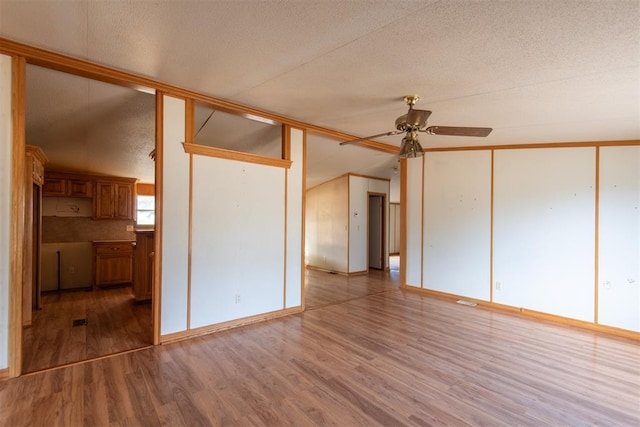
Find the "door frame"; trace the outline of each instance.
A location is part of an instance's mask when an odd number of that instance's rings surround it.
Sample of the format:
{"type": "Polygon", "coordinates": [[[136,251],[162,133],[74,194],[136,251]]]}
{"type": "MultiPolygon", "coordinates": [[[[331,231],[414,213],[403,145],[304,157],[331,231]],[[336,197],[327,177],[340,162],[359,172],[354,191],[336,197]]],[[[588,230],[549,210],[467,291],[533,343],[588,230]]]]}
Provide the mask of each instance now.
{"type": "Polygon", "coordinates": [[[382,201],[381,230],[381,270],[388,270],[388,258],[385,256],[387,247],[386,234],[387,209],[387,194],[383,193],[367,191],[367,230],[366,237],[367,259],[367,271],[369,271],[369,267],[370,233],[369,229],[370,225],[370,219],[371,217],[369,204],[371,197],[381,197],[382,201]]]}

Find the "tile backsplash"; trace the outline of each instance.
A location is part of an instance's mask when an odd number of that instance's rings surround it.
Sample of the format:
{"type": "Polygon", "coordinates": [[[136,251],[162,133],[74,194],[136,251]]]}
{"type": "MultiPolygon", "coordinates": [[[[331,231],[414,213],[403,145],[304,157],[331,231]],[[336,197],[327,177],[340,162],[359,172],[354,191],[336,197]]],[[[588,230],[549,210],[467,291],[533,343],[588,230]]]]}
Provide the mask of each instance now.
{"type": "Polygon", "coordinates": [[[94,220],[88,217],[72,217],[50,216],[42,216],[42,243],[71,242],[80,242],[96,240],[135,240],[135,233],[132,231],[126,231],[127,225],[133,225],[135,222],[128,220],[94,220]]]}

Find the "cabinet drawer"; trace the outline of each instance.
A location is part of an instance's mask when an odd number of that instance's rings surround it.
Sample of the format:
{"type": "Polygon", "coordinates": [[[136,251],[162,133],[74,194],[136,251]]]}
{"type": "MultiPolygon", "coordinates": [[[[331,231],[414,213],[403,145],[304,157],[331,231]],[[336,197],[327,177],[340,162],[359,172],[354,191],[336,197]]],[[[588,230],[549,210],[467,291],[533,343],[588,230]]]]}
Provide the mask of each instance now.
{"type": "Polygon", "coordinates": [[[97,255],[108,255],[129,254],[133,254],[133,248],[129,242],[125,244],[113,244],[96,246],[95,249],[97,255]]]}

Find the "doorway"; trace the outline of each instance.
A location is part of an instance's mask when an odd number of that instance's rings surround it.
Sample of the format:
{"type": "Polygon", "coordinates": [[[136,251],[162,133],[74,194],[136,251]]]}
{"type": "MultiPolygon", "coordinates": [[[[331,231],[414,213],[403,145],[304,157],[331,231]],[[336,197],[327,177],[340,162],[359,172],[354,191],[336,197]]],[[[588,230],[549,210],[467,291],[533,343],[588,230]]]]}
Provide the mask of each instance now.
{"type": "Polygon", "coordinates": [[[22,374],[153,345],[153,325],[151,295],[144,299],[133,293],[134,275],[139,269],[134,255],[140,223],[134,196],[141,182],[153,187],[155,179],[155,162],[148,155],[155,147],[155,94],[60,72],[28,64],[26,70],[26,92],[25,135],[29,144],[41,149],[48,159],[44,174],[45,186],[34,190],[34,219],[27,227],[33,230],[34,256],[42,261],[31,268],[41,276],[40,288],[34,288],[32,304],[30,294],[23,307],[22,317],[32,319],[21,332],[22,344],[22,374]],[[120,278],[121,269],[114,268],[100,257],[102,269],[95,268],[101,248],[96,242],[114,242],[111,246],[119,245],[116,260],[124,260],[127,280],[120,278]],[[97,215],[97,205],[108,206],[111,217],[97,215]],[[58,189],[45,184],[54,182],[56,173],[62,183],[58,189]],[[119,280],[107,280],[115,274],[119,280]]]}
{"type": "Polygon", "coordinates": [[[385,269],[385,229],[384,231],[385,215],[384,208],[386,204],[386,197],[384,194],[372,193],[368,193],[368,269],[374,269],[381,270],[385,269]]]}

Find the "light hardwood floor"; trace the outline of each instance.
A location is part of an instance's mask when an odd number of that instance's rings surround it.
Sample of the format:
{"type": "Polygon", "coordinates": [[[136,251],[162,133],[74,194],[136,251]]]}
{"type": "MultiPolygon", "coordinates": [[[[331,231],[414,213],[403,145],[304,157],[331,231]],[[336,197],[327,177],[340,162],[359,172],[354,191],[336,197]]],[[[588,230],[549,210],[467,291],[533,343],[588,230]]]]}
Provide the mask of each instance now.
{"type": "MultiPolygon", "coordinates": [[[[637,426],[640,422],[640,347],[637,342],[475,307],[462,306],[449,301],[391,288],[334,305],[327,305],[299,314],[200,337],[0,382],[0,424],[9,426],[150,425],[266,425],[271,426],[337,425],[389,425],[559,426],[574,425],[637,426]]],[[[334,287],[346,278],[332,275],[334,287]]]]}
{"type": "Polygon", "coordinates": [[[92,291],[80,291],[44,294],[42,300],[42,309],[33,313],[33,326],[23,329],[23,372],[30,372],[147,346],[152,344],[151,304],[136,303],[129,287],[117,287],[106,289],[96,289],[92,291]],[[88,319],[87,325],[74,327],[73,320],[88,319]]]}

